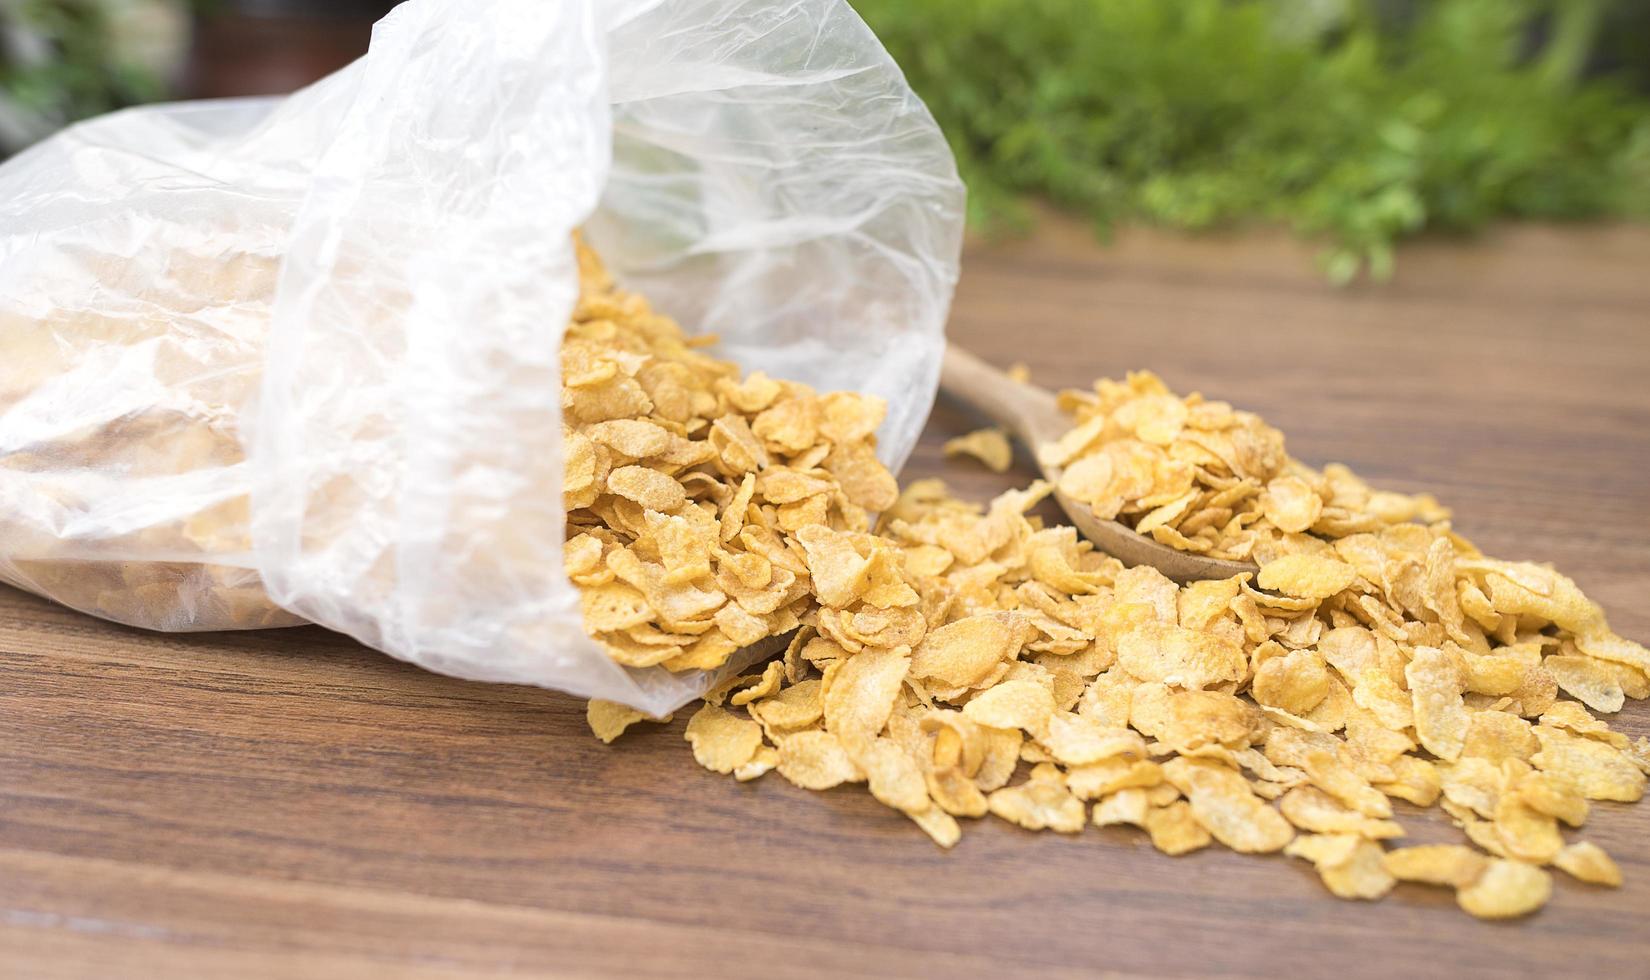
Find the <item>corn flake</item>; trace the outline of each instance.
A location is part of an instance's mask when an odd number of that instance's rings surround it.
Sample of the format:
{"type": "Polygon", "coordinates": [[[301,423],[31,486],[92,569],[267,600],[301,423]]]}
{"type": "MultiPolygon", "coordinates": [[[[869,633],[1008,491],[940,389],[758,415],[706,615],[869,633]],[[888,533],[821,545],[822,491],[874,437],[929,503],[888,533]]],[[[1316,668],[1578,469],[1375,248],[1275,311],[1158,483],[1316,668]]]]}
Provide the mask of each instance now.
{"type": "Polygon", "coordinates": [[[1135,677],[1189,689],[1200,689],[1224,682],[1241,680],[1247,671],[1247,662],[1240,645],[1220,636],[1159,623],[1149,623],[1134,627],[1117,641],[1118,665],[1135,677]]]}
{"type": "Polygon", "coordinates": [[[593,734],[605,743],[611,743],[631,725],[639,721],[670,722],[672,715],[656,718],[619,703],[593,698],[587,705],[587,722],[593,734]]]}
{"type": "Polygon", "coordinates": [[[1601,848],[1591,842],[1579,841],[1563,848],[1552,861],[1553,865],[1580,881],[1612,887],[1619,887],[1623,880],[1621,870],[1614,860],[1601,848]]]}
{"type": "Polygon", "coordinates": [[[1047,763],[1034,767],[1028,780],[1021,784],[1002,788],[990,794],[988,801],[990,812],[1030,830],[1052,829],[1062,833],[1079,833],[1086,822],[1086,811],[1082,803],[1069,792],[1058,769],[1047,763]]]}
{"type": "Polygon", "coordinates": [[[1533,730],[1540,744],[1540,751],[1533,754],[1530,761],[1537,768],[1571,780],[1580,792],[1588,799],[1634,802],[1643,797],[1646,775],[1626,755],[1604,742],[1575,735],[1565,730],[1538,724],[1533,730]]]}
{"type": "Polygon", "coordinates": [[[929,632],[913,652],[911,660],[911,676],[918,678],[932,678],[950,687],[966,688],[978,685],[999,665],[1017,653],[1016,631],[1011,620],[1001,614],[981,614],[964,618],[929,632]]]}
{"type": "Polygon", "coordinates": [[[1470,718],[1463,702],[1464,682],[1459,665],[1439,648],[1417,647],[1405,671],[1405,676],[1411,692],[1415,727],[1418,739],[1427,750],[1442,759],[1451,760],[1459,758],[1464,748],[1470,718]]]}
{"type": "Polygon", "coordinates": [[[1093,807],[1092,822],[1100,827],[1127,824],[1144,829],[1151,809],[1151,804],[1144,789],[1125,788],[1107,796],[1093,807]]]}
{"type": "Polygon", "coordinates": [[[1350,808],[1316,787],[1305,785],[1292,788],[1282,796],[1279,806],[1283,816],[1298,829],[1317,834],[1353,835],[1376,840],[1405,836],[1402,827],[1393,821],[1368,817],[1350,808]]]}
{"type": "Polygon", "coordinates": [[[1331,835],[1300,836],[1284,850],[1286,854],[1313,861],[1326,888],[1342,899],[1373,900],[1384,896],[1397,881],[1384,864],[1384,853],[1379,844],[1356,835],[1331,835]]]}
{"type": "Polygon", "coordinates": [[[858,782],[865,778],[836,737],[829,732],[815,729],[803,731],[783,736],[778,740],[778,756],[777,769],[787,780],[804,789],[823,790],[848,782],[858,782]]]}
{"type": "Polygon", "coordinates": [[[1407,847],[1386,852],[1383,859],[1387,871],[1399,880],[1457,888],[1469,886],[1479,878],[1489,866],[1489,860],[1485,855],[1466,846],[1457,844],[1439,844],[1407,847]]]}
{"type": "Polygon", "coordinates": [[[1004,473],[1012,466],[1013,450],[1006,433],[1001,428],[991,427],[974,431],[947,441],[942,448],[946,457],[970,456],[978,460],[994,473],[1004,473]]]}
{"type": "Polygon", "coordinates": [[[1043,731],[1054,710],[1054,703],[1051,689],[1034,681],[1018,680],[1004,682],[985,691],[970,700],[963,708],[964,716],[978,724],[997,729],[1021,729],[1034,734],[1043,731]]]}
{"type": "Polygon", "coordinates": [[[1325,556],[1305,554],[1291,554],[1277,558],[1262,565],[1256,583],[1262,588],[1305,599],[1324,599],[1337,594],[1349,587],[1357,576],[1356,570],[1347,563],[1325,556]]]}
{"type": "Polygon", "coordinates": [[[1616,665],[1587,656],[1573,655],[1553,655],[1545,658],[1541,665],[1553,678],[1558,688],[1595,711],[1614,714],[1622,708],[1625,696],[1620,678],[1614,669],[1616,665]]]}
{"type": "Polygon", "coordinates": [[[1223,844],[1239,852],[1260,853],[1280,850],[1293,838],[1294,832],[1285,818],[1257,797],[1241,774],[1219,763],[1182,757],[1171,760],[1163,766],[1164,778],[1182,792],[1188,801],[1195,819],[1223,844]]]}
{"type": "Polygon", "coordinates": [[[1478,918],[1509,918],[1530,914],[1544,905],[1552,893],[1551,877],[1539,867],[1520,861],[1497,858],[1491,860],[1482,874],[1469,885],[1457,889],[1457,901],[1461,908],[1478,918]]]}
{"type": "Polygon", "coordinates": [[[1196,820],[1190,805],[1184,799],[1161,806],[1155,806],[1147,812],[1144,822],[1154,847],[1162,853],[1176,856],[1209,846],[1213,839],[1208,829],[1196,820]]]}
{"type": "Polygon", "coordinates": [[[702,766],[713,771],[726,774],[750,761],[762,744],[762,729],[754,722],[740,718],[719,707],[706,703],[689,721],[683,736],[692,744],[694,757],[702,766]]]}

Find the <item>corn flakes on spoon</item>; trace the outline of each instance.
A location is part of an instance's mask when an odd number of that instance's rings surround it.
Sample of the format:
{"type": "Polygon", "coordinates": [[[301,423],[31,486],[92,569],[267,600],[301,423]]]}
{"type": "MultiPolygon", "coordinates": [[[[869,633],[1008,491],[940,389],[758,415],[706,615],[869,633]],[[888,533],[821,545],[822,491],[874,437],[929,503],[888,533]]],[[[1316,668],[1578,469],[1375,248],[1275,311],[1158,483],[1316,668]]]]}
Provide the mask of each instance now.
{"type": "MultiPolygon", "coordinates": [[[[1016,381],[955,344],[946,346],[940,385],[942,391],[1003,427],[1034,450],[1059,439],[1072,425],[1058,408],[1054,394],[1040,387],[1016,381]]],[[[1097,518],[1090,507],[1056,490],[1053,494],[1076,528],[1097,547],[1129,565],[1151,565],[1174,580],[1222,579],[1257,569],[1254,564],[1201,556],[1160,544],[1117,521],[1097,518]]],[[[1039,462],[1045,478],[1058,489],[1063,468],[1039,462]]]]}

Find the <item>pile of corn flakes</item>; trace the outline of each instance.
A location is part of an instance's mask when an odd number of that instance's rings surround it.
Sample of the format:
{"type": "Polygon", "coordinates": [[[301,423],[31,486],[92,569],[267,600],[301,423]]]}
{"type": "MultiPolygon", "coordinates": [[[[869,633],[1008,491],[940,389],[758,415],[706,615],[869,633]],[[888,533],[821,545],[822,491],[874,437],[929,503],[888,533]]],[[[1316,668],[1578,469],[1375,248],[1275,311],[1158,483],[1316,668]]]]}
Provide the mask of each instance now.
{"type": "Polygon", "coordinates": [[[807,386],[754,374],[741,380],[737,367],[697,350],[715,338],[685,338],[677,323],[654,312],[643,298],[617,289],[595,255],[580,243],[581,292],[562,349],[565,475],[564,497],[569,533],[564,552],[567,574],[580,587],[586,631],[620,664],[682,671],[720,667],[736,649],[795,630],[812,609],[815,588],[800,551],[805,537],[822,529],[865,531],[870,513],[888,508],[899,493],[894,479],[875,457],[875,431],[885,415],[882,400],[853,393],[817,394],[807,386]]]}
{"type": "Polygon", "coordinates": [[[1261,562],[1314,547],[1310,539],[1338,539],[1416,520],[1437,522],[1450,516],[1430,497],[1375,491],[1343,466],[1331,465],[1320,473],[1287,456],[1282,434],[1254,414],[1194,395],[1183,399],[1172,394],[1154,374],[1139,371],[1122,383],[1102,379],[1092,392],[1062,391],[1059,405],[1074,415],[1076,425],[1055,443],[1040,448],[1039,459],[1045,466],[1062,467],[1058,487],[1063,496],[1090,507],[1098,520],[1118,520],[1164,545],[1218,559],[1261,562]]]}
{"type": "MultiPolygon", "coordinates": [[[[962,820],[992,814],[1029,829],[1078,834],[1088,824],[1137,826],[1161,852],[1178,855],[1217,843],[1245,853],[1280,852],[1312,862],[1330,892],[1345,898],[1378,899],[1402,879],[1453,888],[1463,909],[1483,918],[1526,915],[1550,896],[1549,865],[1587,882],[1618,885],[1621,872],[1603,849],[1560,832],[1584,823],[1592,800],[1637,801],[1650,771],[1650,741],[1631,742],[1595,717],[1650,694],[1650,650],[1611,633],[1599,608],[1550,567],[1488,559],[1450,530],[1433,501],[1374,492],[1341,467],[1316,473],[1289,459],[1277,430],[1226,405],[1173,397],[1149,374],[1097,385],[1098,398],[1068,397],[1078,426],[1046,452],[1085,502],[1182,548],[1258,561],[1260,573],[1179,586],[1150,567],[1125,568],[1063,526],[1047,527],[1027,512],[1053,490],[1042,480],[981,507],[951,499],[938,481],[917,481],[900,493],[872,455],[876,402],[761,378],[704,356],[671,324],[593,274],[568,342],[569,572],[585,591],[589,629],[621,663],[679,668],[719,665],[736,646],[796,629],[782,658],[712,689],[685,729],[695,758],[708,769],[750,781],[771,771],[808,790],[859,782],[946,847],[958,842],[962,820]],[[1443,807],[1472,843],[1402,847],[1391,799],[1443,807]]],[[[591,729],[608,742],[645,716],[612,702],[589,703],[591,729]]]]}

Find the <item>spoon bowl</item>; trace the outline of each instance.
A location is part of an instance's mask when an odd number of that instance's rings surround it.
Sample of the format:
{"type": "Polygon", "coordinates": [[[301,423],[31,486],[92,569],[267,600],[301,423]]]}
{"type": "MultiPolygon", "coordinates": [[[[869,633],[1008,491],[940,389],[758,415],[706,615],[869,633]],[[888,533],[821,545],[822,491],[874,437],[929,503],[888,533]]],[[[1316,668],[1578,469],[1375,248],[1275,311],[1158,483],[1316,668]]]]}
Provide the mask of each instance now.
{"type": "MultiPolygon", "coordinates": [[[[1016,381],[960,347],[948,345],[944,356],[940,385],[942,392],[990,419],[1035,451],[1045,443],[1055,441],[1072,426],[1058,407],[1054,394],[1040,387],[1016,381]]],[[[1252,563],[1213,558],[1177,550],[1140,534],[1120,522],[1097,518],[1089,506],[1058,491],[1062,468],[1039,463],[1044,478],[1056,487],[1054,497],[1079,532],[1103,551],[1130,565],[1151,565],[1173,580],[1184,582],[1203,579],[1220,579],[1258,571],[1252,563]]]]}

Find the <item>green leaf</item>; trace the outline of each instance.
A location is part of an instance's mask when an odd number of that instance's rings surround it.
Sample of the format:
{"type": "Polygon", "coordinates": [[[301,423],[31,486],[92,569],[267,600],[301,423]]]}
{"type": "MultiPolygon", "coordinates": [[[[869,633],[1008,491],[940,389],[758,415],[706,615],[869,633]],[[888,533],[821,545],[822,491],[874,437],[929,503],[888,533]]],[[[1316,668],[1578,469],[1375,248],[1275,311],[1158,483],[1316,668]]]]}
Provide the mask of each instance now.
{"type": "Polygon", "coordinates": [[[1423,231],[1465,232],[1504,219],[1577,219],[1650,214],[1650,100],[1609,78],[1577,81],[1576,72],[1608,12],[1608,0],[1439,0],[1398,4],[1368,0],[852,0],[903,67],[948,134],[971,192],[970,218],[989,235],[1024,229],[1029,213],[1014,202],[1041,197],[1086,216],[1101,230],[1123,220],[1192,229],[1255,221],[1280,222],[1329,244],[1324,270],[1336,281],[1390,276],[1395,242],[1423,231]],[[1547,47],[1530,52],[1530,37],[1552,16],[1547,47]]]}

